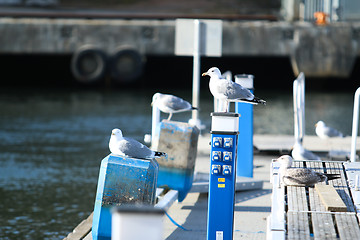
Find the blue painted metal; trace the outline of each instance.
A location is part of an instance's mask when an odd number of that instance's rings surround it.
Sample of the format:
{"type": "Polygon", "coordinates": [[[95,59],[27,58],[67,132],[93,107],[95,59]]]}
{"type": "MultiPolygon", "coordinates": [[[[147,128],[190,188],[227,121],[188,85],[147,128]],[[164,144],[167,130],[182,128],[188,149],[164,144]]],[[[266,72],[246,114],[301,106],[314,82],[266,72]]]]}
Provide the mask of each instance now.
{"type": "Polygon", "coordinates": [[[110,154],[102,160],[100,168],[96,197],[95,201],[92,231],[93,240],[111,240],[111,208],[125,203],[129,204],[133,203],[150,204],[154,204],[158,171],[158,165],[156,161],[151,159],[147,160],[143,159],[139,159],[117,156],[110,154]]]}
{"type": "MultiPolygon", "coordinates": [[[[235,105],[235,112],[240,114],[239,125],[239,130],[238,141],[239,145],[238,147],[237,172],[237,176],[248,177],[253,177],[253,106],[252,104],[237,102],[235,105]]],[[[235,76],[235,81],[243,86],[247,88],[253,93],[253,80],[254,76],[249,74],[239,74],[235,76]]]]}
{"type": "Polygon", "coordinates": [[[252,104],[237,102],[235,105],[235,112],[240,114],[239,123],[238,147],[237,162],[237,176],[249,177],[253,177],[253,106],[252,104]]]}
{"type": "Polygon", "coordinates": [[[211,159],[209,190],[208,205],[207,236],[207,240],[219,240],[217,239],[229,240],[233,238],[233,228],[234,206],[236,177],[237,132],[233,133],[225,132],[212,132],[211,137],[211,159]]]}
{"type": "Polygon", "coordinates": [[[192,187],[195,163],[197,151],[197,146],[199,131],[196,127],[192,126],[188,123],[171,121],[163,121],[158,124],[152,147],[158,151],[166,152],[169,156],[166,158],[161,158],[157,159],[159,166],[158,187],[167,187],[179,191],[178,201],[183,201],[192,187]]]}
{"type": "Polygon", "coordinates": [[[178,197],[178,201],[180,202],[184,200],[190,190],[192,186],[194,173],[193,169],[187,169],[171,168],[160,166],[159,165],[158,186],[161,187],[166,186],[172,189],[178,190],[179,194],[178,197]]]}

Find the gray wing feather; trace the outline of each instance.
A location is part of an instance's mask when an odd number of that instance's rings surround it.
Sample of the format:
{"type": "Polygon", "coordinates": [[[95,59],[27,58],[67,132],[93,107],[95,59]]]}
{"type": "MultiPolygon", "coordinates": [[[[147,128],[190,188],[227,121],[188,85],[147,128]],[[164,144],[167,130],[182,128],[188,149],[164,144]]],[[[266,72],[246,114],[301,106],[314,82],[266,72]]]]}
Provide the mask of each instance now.
{"type": "Polygon", "coordinates": [[[165,103],[167,106],[175,111],[186,110],[191,109],[192,107],[190,103],[178,97],[171,95],[164,95],[162,99],[163,103],[165,103]]]}
{"type": "Polygon", "coordinates": [[[300,168],[298,169],[288,169],[283,177],[285,182],[289,185],[298,185],[311,186],[315,184],[316,183],[321,182],[325,179],[322,176],[323,174],[312,171],[314,170],[303,168],[305,169],[300,168]]]}
{"type": "Polygon", "coordinates": [[[326,127],[324,132],[325,132],[326,135],[330,137],[343,136],[343,134],[336,129],[330,127],[326,127]]]}
{"type": "Polygon", "coordinates": [[[147,158],[152,156],[153,152],[153,151],[146,146],[139,142],[133,139],[124,137],[119,143],[119,147],[122,152],[126,155],[130,157],[141,158],[147,158]]]}
{"type": "Polygon", "coordinates": [[[220,80],[217,85],[218,91],[223,93],[228,99],[243,99],[252,100],[254,96],[248,89],[244,88],[240,85],[232,81],[226,80],[220,80]]]}

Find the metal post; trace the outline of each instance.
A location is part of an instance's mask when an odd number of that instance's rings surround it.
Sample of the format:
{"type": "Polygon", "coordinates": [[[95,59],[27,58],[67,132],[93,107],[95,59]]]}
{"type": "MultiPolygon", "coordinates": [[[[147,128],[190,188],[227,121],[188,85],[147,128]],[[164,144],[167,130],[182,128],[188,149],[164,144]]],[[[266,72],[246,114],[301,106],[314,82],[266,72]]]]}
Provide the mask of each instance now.
{"type": "MultiPolygon", "coordinates": [[[[201,25],[200,21],[198,19],[194,20],[194,33],[193,64],[193,88],[192,105],[195,107],[199,107],[200,85],[200,29],[201,25]]],[[[197,126],[198,120],[198,111],[192,111],[192,120],[197,126]]]]}
{"type": "Polygon", "coordinates": [[[151,137],[151,141],[152,145],[154,143],[154,139],[156,131],[156,128],[160,121],[160,111],[154,104],[152,107],[152,128],[151,137]]]}
{"type": "Polygon", "coordinates": [[[301,143],[303,142],[303,140],[305,133],[305,81],[304,74],[301,72],[296,80],[294,80],[293,84],[293,88],[294,120],[294,131],[295,141],[301,143]]]}
{"type": "MultiPolygon", "coordinates": [[[[235,105],[235,112],[240,114],[239,123],[239,130],[238,141],[239,145],[237,151],[237,176],[249,177],[253,177],[253,105],[248,103],[236,102],[235,105]]],[[[253,92],[253,80],[254,76],[246,74],[240,74],[235,76],[235,82],[239,84],[253,92]]]]}
{"type": "Polygon", "coordinates": [[[214,112],[210,115],[212,116],[211,137],[211,156],[208,205],[207,234],[207,240],[229,240],[233,239],[234,202],[235,195],[236,173],[237,136],[239,125],[239,114],[235,113],[224,113],[214,112]]]}
{"type": "Polygon", "coordinates": [[[360,91],[360,87],[356,90],[354,98],[353,121],[352,132],[351,153],[350,158],[351,162],[355,162],[356,160],[356,144],[358,132],[359,118],[359,107],[360,91]]]}

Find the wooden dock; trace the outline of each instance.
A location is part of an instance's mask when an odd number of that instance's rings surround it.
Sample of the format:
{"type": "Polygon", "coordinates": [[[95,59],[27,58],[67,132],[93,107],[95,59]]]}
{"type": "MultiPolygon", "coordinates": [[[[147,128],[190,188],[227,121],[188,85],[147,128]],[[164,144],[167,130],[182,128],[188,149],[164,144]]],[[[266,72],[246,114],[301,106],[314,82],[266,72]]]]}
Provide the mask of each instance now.
{"type": "Polygon", "coordinates": [[[360,174],[360,164],[340,161],[295,161],[292,167],[303,168],[310,168],[318,172],[323,172],[342,175],[339,179],[328,181],[329,185],[333,186],[343,202],[346,206],[345,211],[328,211],[319,196],[319,191],[312,187],[307,187],[281,186],[279,182],[278,170],[279,166],[278,162],[273,162],[271,177],[273,185],[272,202],[272,207],[271,214],[268,220],[267,238],[279,240],[288,239],[360,239],[359,214],[358,216],[360,199],[352,197],[357,193],[354,182],[357,174],[360,174]]]}
{"type": "MultiPolygon", "coordinates": [[[[234,238],[263,239],[267,238],[271,235],[285,236],[285,216],[292,215],[292,221],[297,223],[299,218],[305,219],[320,223],[327,227],[331,225],[337,235],[341,232],[337,229],[342,224],[349,224],[357,230],[358,226],[357,212],[360,212],[360,206],[355,200],[360,198],[360,191],[355,191],[354,185],[358,167],[353,165],[359,163],[330,162],[320,166],[304,165],[312,167],[318,171],[327,171],[342,172],[343,178],[332,183],[340,194],[342,199],[347,199],[348,213],[312,212],[318,209],[324,210],[316,193],[313,189],[300,191],[302,199],[306,200],[304,205],[292,203],[290,212],[285,207],[285,191],[274,191],[274,179],[276,171],[270,166],[271,160],[277,158],[283,153],[289,152],[294,142],[294,136],[274,135],[254,135],[254,144],[260,152],[254,155],[254,163],[256,167],[254,171],[254,181],[244,181],[238,186],[244,190],[237,193],[237,199],[236,208],[249,210],[251,211],[238,211],[234,212],[235,226],[234,238]],[[270,214],[270,208],[272,212],[270,217],[273,221],[271,226],[274,231],[264,236],[267,228],[265,218],[270,214]],[[278,214],[273,214],[274,204],[277,209],[278,214]],[[261,190],[251,190],[253,186],[261,190]],[[346,182],[345,173],[350,181],[346,182]],[[355,203],[351,204],[352,198],[355,203]],[[273,184],[269,184],[269,179],[273,184]],[[315,201],[319,205],[314,205],[315,201]],[[349,223],[347,219],[351,219],[349,223]]],[[[196,188],[207,189],[201,180],[188,195],[184,202],[174,204],[168,211],[180,225],[198,230],[196,232],[179,230],[170,220],[165,219],[165,228],[164,239],[206,239],[207,194],[196,188]]],[[[315,136],[305,136],[304,144],[307,149],[316,152],[327,152],[333,149],[340,149],[350,151],[351,141],[350,137],[333,139],[329,141],[322,140],[315,136]]],[[[198,148],[195,171],[202,173],[199,179],[203,180],[210,167],[209,155],[210,151],[210,135],[206,134],[199,137],[198,148]]],[[[92,224],[92,214],[84,220],[64,239],[68,240],[93,239],[90,233],[92,224]]],[[[313,234],[314,225],[308,225],[308,230],[301,230],[313,234]]],[[[294,197],[298,193],[298,188],[289,189],[294,197]]],[[[329,235],[327,230],[325,231],[318,227],[316,232],[329,235]]],[[[305,228],[304,226],[295,226],[292,233],[305,228]]],[[[304,164],[303,161],[296,164],[304,164]]],[[[341,233],[346,234],[346,230],[341,233]]]]}

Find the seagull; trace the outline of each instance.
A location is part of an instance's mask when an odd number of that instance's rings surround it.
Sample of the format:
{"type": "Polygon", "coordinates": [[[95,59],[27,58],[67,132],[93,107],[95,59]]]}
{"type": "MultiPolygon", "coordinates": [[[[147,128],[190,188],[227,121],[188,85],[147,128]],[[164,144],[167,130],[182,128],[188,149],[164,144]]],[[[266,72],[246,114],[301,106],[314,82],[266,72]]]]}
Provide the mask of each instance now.
{"type": "Polygon", "coordinates": [[[198,110],[198,108],[194,107],[188,102],[179,97],[172,95],[168,94],[156,93],[153,96],[151,105],[153,106],[154,105],[159,108],[162,112],[167,113],[169,113],[169,116],[167,120],[171,119],[173,113],[175,113],[194,110],[198,110]]]}
{"type": "Polygon", "coordinates": [[[322,121],[318,121],[315,125],[315,131],[317,136],[322,139],[326,139],[334,137],[344,137],[343,133],[342,133],[336,129],[333,128],[328,126],[322,121]]]}
{"type": "Polygon", "coordinates": [[[324,181],[336,179],[341,177],[340,174],[332,174],[320,173],[308,168],[291,168],[293,160],[292,156],[287,155],[283,155],[276,160],[280,163],[279,175],[280,173],[280,179],[281,183],[285,186],[298,186],[300,187],[313,186],[317,183],[324,182],[324,181]]]}
{"type": "Polygon", "coordinates": [[[229,102],[245,102],[249,103],[256,104],[260,103],[265,105],[266,101],[254,96],[248,89],[243,87],[239,84],[227,79],[223,78],[220,71],[217,67],[212,67],[206,72],[201,75],[204,76],[210,76],[209,87],[211,92],[214,97],[220,100],[225,101],[226,105],[226,113],[228,109],[229,102]]]}
{"type": "Polygon", "coordinates": [[[300,142],[296,141],[292,149],[291,154],[294,159],[299,160],[321,160],[321,158],[317,155],[308,150],[305,149],[300,142]]]}
{"type": "Polygon", "coordinates": [[[146,146],[139,142],[131,138],[123,137],[122,131],[120,129],[116,128],[112,130],[112,132],[111,137],[109,143],[109,148],[111,152],[112,153],[116,155],[124,156],[128,157],[146,159],[163,156],[167,157],[167,153],[153,151],[146,146]]]}

